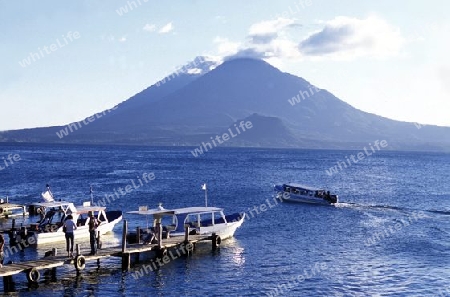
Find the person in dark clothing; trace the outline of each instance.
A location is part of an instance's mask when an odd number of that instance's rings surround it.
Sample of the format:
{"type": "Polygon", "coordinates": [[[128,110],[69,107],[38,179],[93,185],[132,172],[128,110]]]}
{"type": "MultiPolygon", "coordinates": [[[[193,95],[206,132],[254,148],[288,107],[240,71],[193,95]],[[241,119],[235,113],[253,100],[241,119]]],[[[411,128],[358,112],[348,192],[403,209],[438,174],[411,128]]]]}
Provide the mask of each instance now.
{"type": "Polygon", "coordinates": [[[3,267],[4,257],[4,247],[5,241],[3,236],[0,232],[0,268],[3,267]]]}
{"type": "Polygon", "coordinates": [[[97,244],[97,228],[99,224],[98,220],[95,218],[93,212],[90,212],[89,215],[89,224],[88,222],[89,227],[90,239],[91,253],[89,254],[94,255],[96,254],[97,244]]]}

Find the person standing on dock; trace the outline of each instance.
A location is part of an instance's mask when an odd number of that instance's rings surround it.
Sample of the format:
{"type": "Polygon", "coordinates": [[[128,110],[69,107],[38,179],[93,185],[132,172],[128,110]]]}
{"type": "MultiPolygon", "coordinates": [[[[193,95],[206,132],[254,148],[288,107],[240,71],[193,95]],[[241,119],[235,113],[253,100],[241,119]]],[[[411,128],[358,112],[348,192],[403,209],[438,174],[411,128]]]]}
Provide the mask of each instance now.
{"type": "Polygon", "coordinates": [[[99,224],[98,220],[95,217],[92,211],[89,214],[90,219],[88,224],[89,226],[90,239],[91,253],[89,254],[94,255],[95,255],[97,246],[96,247],[97,239],[97,228],[99,224]]]}
{"type": "Polygon", "coordinates": [[[0,233],[0,268],[3,267],[4,257],[4,246],[5,242],[3,234],[0,233]]]}
{"type": "Polygon", "coordinates": [[[66,248],[68,255],[68,257],[73,257],[74,236],[74,232],[77,228],[76,224],[73,222],[73,218],[72,215],[68,215],[63,228],[65,228],[66,248]]]}

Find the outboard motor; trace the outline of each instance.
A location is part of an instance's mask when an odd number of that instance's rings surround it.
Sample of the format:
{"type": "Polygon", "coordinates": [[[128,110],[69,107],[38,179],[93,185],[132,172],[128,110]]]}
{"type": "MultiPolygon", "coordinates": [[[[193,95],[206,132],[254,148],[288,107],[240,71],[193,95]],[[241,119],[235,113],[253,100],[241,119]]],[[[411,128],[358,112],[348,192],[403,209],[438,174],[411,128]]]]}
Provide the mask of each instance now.
{"type": "Polygon", "coordinates": [[[338,195],[330,195],[330,202],[333,203],[337,203],[338,201],[338,195]]]}

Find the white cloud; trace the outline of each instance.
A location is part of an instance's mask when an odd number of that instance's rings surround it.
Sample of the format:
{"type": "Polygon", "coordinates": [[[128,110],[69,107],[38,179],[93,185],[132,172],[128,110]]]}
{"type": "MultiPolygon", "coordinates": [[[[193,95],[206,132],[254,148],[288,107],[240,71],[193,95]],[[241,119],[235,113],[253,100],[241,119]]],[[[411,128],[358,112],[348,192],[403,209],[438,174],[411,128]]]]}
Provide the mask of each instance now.
{"type": "Polygon", "coordinates": [[[251,25],[245,42],[235,42],[223,37],[215,37],[214,42],[217,46],[218,55],[225,59],[236,57],[251,57],[263,59],[268,62],[280,65],[282,60],[294,60],[298,61],[307,59],[314,60],[320,59],[351,60],[360,57],[385,58],[400,55],[406,40],[402,37],[400,30],[381,18],[372,16],[364,19],[341,16],[327,21],[321,21],[317,23],[323,27],[319,30],[311,33],[302,40],[294,38],[300,34],[291,34],[290,30],[307,29],[293,19],[281,18],[259,22],[251,25]]]}
{"type": "Polygon", "coordinates": [[[278,18],[277,19],[259,22],[252,25],[249,29],[248,37],[251,43],[256,44],[268,44],[277,39],[286,35],[286,32],[289,27],[299,26],[294,19],[278,18]]]}
{"type": "Polygon", "coordinates": [[[250,36],[257,35],[261,35],[277,33],[279,31],[285,28],[290,25],[294,24],[296,22],[292,19],[282,18],[277,18],[277,19],[259,22],[254,24],[250,26],[249,30],[249,34],[250,36]]]}
{"type": "Polygon", "coordinates": [[[126,36],[127,35],[123,36],[117,40],[120,42],[126,42],[127,39],[126,36]]]}
{"type": "Polygon", "coordinates": [[[174,28],[172,22],[171,22],[167,24],[161,28],[158,32],[158,33],[163,34],[165,34],[171,32],[174,28]]]}
{"type": "Polygon", "coordinates": [[[216,20],[224,24],[228,21],[227,20],[225,16],[217,15],[216,17],[215,15],[215,20],[216,20]]]}
{"type": "Polygon", "coordinates": [[[233,42],[226,38],[223,38],[218,36],[212,41],[217,45],[218,49],[218,55],[223,57],[231,55],[236,54],[241,46],[241,43],[237,42],[233,42]]]}
{"type": "Polygon", "coordinates": [[[247,39],[245,43],[230,41],[229,39],[221,37],[216,37],[213,42],[217,45],[217,53],[224,59],[230,59],[240,57],[246,57],[258,59],[262,59],[272,64],[279,66],[282,58],[287,58],[291,59],[300,57],[298,47],[298,43],[288,39],[288,29],[298,27],[294,19],[278,18],[277,19],[259,22],[251,25],[248,32],[247,39]]]}
{"type": "MultiPolygon", "coordinates": [[[[174,27],[172,22],[170,22],[165,25],[161,27],[158,31],[159,34],[165,34],[170,32],[173,31],[174,27]]],[[[157,30],[157,26],[154,24],[146,24],[143,28],[144,31],[150,32],[154,32],[157,30]]]]}
{"type": "Polygon", "coordinates": [[[379,58],[384,58],[399,55],[405,40],[402,36],[399,29],[393,26],[381,18],[372,16],[365,19],[352,18],[341,16],[325,22],[324,28],[311,34],[299,44],[299,49],[302,55],[316,57],[329,57],[333,59],[352,59],[364,56],[379,58]]]}
{"type": "Polygon", "coordinates": [[[302,58],[302,57],[298,49],[297,43],[285,37],[281,37],[272,41],[270,45],[271,52],[273,52],[274,56],[281,58],[284,58],[297,60],[302,58]]]}
{"type": "Polygon", "coordinates": [[[143,28],[144,31],[150,32],[154,32],[156,29],[156,25],[154,24],[146,24],[143,28]]]}

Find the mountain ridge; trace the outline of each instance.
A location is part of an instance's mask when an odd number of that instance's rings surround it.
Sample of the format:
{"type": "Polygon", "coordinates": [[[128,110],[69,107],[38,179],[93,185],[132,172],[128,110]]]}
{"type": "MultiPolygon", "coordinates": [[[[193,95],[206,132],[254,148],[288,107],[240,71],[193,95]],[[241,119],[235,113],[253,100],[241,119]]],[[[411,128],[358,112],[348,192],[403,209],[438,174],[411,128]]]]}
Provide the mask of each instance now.
{"type": "Polygon", "coordinates": [[[140,144],[153,145],[199,145],[203,136],[217,134],[237,121],[253,117],[266,131],[269,135],[262,133],[255,134],[260,128],[247,132],[225,145],[233,146],[321,148],[339,148],[354,147],[353,143],[363,144],[378,139],[386,139],[390,145],[388,149],[439,150],[448,151],[450,146],[450,128],[429,125],[418,128],[412,123],[397,121],[359,110],[336,97],[325,89],[313,85],[303,78],[284,72],[261,60],[241,58],[227,61],[211,70],[212,66],[205,64],[200,73],[179,72],[158,86],[156,83],[119,104],[115,110],[101,119],[96,120],[58,139],[56,132],[67,126],[26,129],[0,132],[0,141],[90,143],[140,144]],[[273,137],[273,133],[283,135],[285,140],[273,137]],[[270,124],[277,128],[273,131],[270,130],[270,124]]]}

